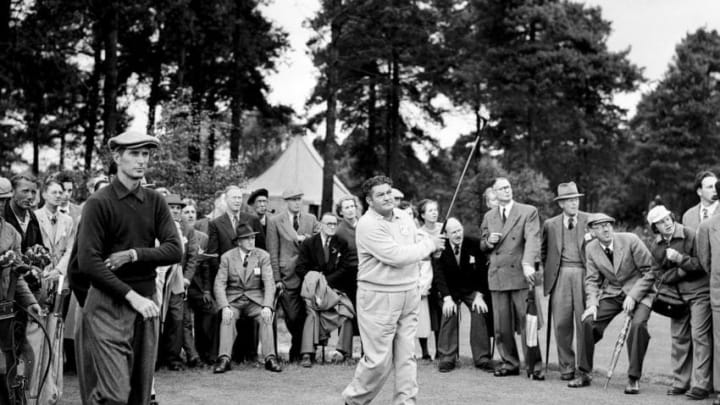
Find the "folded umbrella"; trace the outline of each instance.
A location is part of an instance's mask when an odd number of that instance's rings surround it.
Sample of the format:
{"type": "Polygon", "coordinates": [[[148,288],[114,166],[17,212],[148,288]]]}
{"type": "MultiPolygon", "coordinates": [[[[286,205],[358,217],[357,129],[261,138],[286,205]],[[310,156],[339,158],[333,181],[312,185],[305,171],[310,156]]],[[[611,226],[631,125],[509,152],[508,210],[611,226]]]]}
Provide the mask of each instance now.
{"type": "Polygon", "coordinates": [[[627,338],[630,326],[632,319],[632,315],[627,315],[623,326],[620,332],[616,341],[614,350],[611,359],[607,374],[607,379],[603,389],[607,389],[620,356],[620,354],[627,338]]]}
{"type": "Polygon", "coordinates": [[[538,333],[539,322],[538,319],[538,313],[535,295],[535,290],[534,285],[529,288],[528,293],[526,312],[525,332],[526,336],[526,343],[528,350],[526,362],[527,364],[528,376],[534,372],[535,365],[542,364],[542,359],[541,350],[539,346],[538,333]]]}

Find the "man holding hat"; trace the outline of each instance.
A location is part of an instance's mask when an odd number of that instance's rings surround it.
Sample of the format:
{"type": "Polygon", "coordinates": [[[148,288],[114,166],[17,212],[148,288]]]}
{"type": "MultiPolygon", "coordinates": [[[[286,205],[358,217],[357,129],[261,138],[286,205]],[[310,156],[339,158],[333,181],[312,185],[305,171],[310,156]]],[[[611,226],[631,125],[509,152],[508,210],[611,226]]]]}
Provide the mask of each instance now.
{"type": "Polygon", "coordinates": [[[140,183],[146,172],[152,150],[158,147],[159,139],[142,133],[129,131],[108,140],[113,160],[117,166],[117,176],[110,185],[93,194],[85,204],[69,268],[70,284],[84,310],[78,333],[83,336],[82,354],[95,366],[79,375],[83,403],[149,404],[158,344],[159,310],[155,282],[157,266],[171,265],[182,260],[182,244],[167,203],[157,192],[141,187],[140,183]]]}
{"type": "Polygon", "coordinates": [[[606,214],[596,213],[588,217],[588,227],[595,238],[586,245],[586,260],[587,274],[585,279],[586,301],[586,309],[582,315],[582,336],[584,348],[578,352],[579,362],[579,375],[567,385],[576,388],[590,385],[593,367],[594,345],[601,339],[608,324],[621,312],[632,318],[627,340],[629,356],[628,383],[625,389],[625,394],[638,394],[643,362],[650,337],[647,328],[647,321],[650,315],[653,297],[654,269],[655,264],[649,251],[636,234],[613,232],[614,219],[606,214]]]}
{"type": "Polygon", "coordinates": [[[274,339],[272,327],[274,309],[275,283],[268,252],[255,247],[255,238],[257,233],[247,224],[240,223],[233,241],[237,246],[222,255],[219,269],[214,284],[214,292],[222,317],[218,358],[214,368],[214,373],[223,373],[230,369],[230,357],[234,341],[237,335],[236,322],[239,317],[253,318],[259,328],[261,346],[266,369],[273,372],[280,372],[281,370],[276,358],[274,339]]]}
{"type": "Polygon", "coordinates": [[[584,196],[578,190],[574,182],[558,184],[558,196],[554,199],[562,209],[562,213],[545,221],[543,225],[541,252],[544,274],[544,293],[549,296],[549,319],[553,318],[560,370],[562,380],[567,381],[574,379],[576,361],[573,349],[573,340],[575,328],[578,330],[577,347],[578,352],[582,351],[581,321],[580,317],[584,310],[585,247],[591,236],[586,233],[588,214],[579,210],[579,197],[584,196]]]}
{"type": "Polygon", "coordinates": [[[288,189],[283,192],[282,196],[287,205],[287,210],[276,215],[269,220],[267,230],[267,249],[270,254],[270,259],[277,287],[283,290],[280,300],[285,316],[285,321],[292,338],[292,342],[289,355],[291,361],[300,360],[300,354],[305,314],[304,301],[300,295],[301,279],[295,272],[295,268],[301,242],[320,231],[320,225],[316,217],[309,213],[301,212],[303,191],[296,189],[288,189]]]}
{"type": "Polygon", "coordinates": [[[267,230],[267,225],[268,217],[267,217],[269,193],[267,189],[262,188],[252,192],[248,198],[247,203],[250,207],[251,206],[255,214],[258,218],[262,227],[262,233],[258,236],[264,241],[267,230]]]}

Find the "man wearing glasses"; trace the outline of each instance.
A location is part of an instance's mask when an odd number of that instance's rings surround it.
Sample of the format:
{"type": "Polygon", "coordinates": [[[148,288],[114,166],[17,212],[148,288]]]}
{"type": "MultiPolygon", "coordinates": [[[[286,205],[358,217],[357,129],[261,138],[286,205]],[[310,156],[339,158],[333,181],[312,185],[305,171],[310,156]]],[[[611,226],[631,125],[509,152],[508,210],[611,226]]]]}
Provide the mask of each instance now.
{"type": "MultiPolygon", "coordinates": [[[[338,225],[338,219],[334,214],[327,212],[321,218],[320,232],[306,240],[301,245],[295,270],[299,277],[304,278],[309,271],[316,271],[324,275],[329,287],[344,294],[349,297],[355,282],[355,270],[357,266],[357,257],[355,251],[350,249],[346,241],[335,236],[338,225]]],[[[316,318],[323,315],[309,306],[306,306],[306,317],[303,330],[301,349],[302,358],[300,363],[304,367],[312,367],[312,356],[315,352],[314,341],[316,318]]],[[[346,318],[340,329],[337,352],[332,359],[336,361],[342,361],[352,356],[352,342],[353,332],[352,319],[346,318]]]]}
{"type": "Polygon", "coordinates": [[[629,357],[628,384],[625,389],[625,394],[638,394],[642,365],[650,338],[647,327],[647,321],[651,312],[654,275],[653,269],[654,263],[650,252],[634,233],[614,232],[613,227],[614,219],[602,213],[589,215],[587,225],[595,239],[586,245],[586,272],[585,282],[586,296],[586,309],[581,317],[583,331],[581,335],[585,349],[579,352],[579,376],[569,383],[569,387],[576,388],[590,385],[591,379],[589,375],[593,368],[594,345],[601,339],[608,324],[621,312],[633,318],[628,334],[627,341],[629,357]]]}

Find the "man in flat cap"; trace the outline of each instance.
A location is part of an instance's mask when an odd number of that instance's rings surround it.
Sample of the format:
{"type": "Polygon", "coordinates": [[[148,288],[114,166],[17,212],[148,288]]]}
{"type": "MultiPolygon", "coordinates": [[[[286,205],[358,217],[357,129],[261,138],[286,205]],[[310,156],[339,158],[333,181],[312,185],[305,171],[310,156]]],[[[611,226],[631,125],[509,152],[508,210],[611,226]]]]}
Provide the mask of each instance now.
{"type": "Polygon", "coordinates": [[[573,350],[573,338],[577,327],[578,333],[577,346],[578,352],[584,348],[581,344],[581,316],[584,309],[585,245],[590,239],[587,229],[587,213],[579,211],[579,198],[584,195],[579,193],[575,182],[559,183],[556,201],[562,210],[560,214],[545,221],[543,227],[541,254],[544,272],[544,293],[549,296],[549,318],[553,318],[561,377],[565,381],[573,380],[576,366],[575,352],[573,350]]]}
{"type": "Polygon", "coordinates": [[[82,336],[82,356],[89,356],[88,363],[78,356],[79,368],[86,363],[95,365],[79,374],[82,402],[88,404],[146,404],[150,402],[159,331],[159,310],[155,284],[156,267],[180,262],[182,258],[182,243],[168,206],[163,197],[156,192],[142,187],[140,183],[147,169],[152,150],[158,147],[159,139],[142,133],[129,131],[108,140],[113,160],[117,165],[117,176],[110,185],[93,194],[85,204],[69,268],[70,284],[82,308],[82,319],[76,336],[82,336]]]}
{"type": "Polygon", "coordinates": [[[262,227],[262,233],[258,237],[264,241],[266,236],[268,216],[267,217],[268,209],[268,205],[269,193],[267,189],[262,188],[252,192],[248,198],[247,203],[252,209],[254,213],[258,218],[262,227]]]}
{"type": "Polygon", "coordinates": [[[605,214],[598,213],[588,216],[588,227],[595,238],[586,245],[586,258],[587,274],[585,279],[586,301],[586,309],[582,316],[582,325],[583,333],[578,338],[582,338],[584,347],[579,353],[578,376],[567,385],[576,388],[590,385],[595,344],[601,339],[607,326],[619,313],[633,317],[627,339],[629,358],[628,383],[625,389],[625,394],[638,394],[643,362],[650,337],[647,328],[647,321],[650,316],[653,296],[653,285],[655,278],[655,264],[649,251],[636,234],[613,231],[614,219],[605,214]]]}
{"type": "Polygon", "coordinates": [[[238,226],[234,240],[236,247],[222,254],[220,267],[214,282],[214,291],[221,314],[219,353],[214,369],[214,373],[223,373],[230,369],[230,359],[233,343],[237,335],[236,320],[241,317],[251,318],[258,325],[263,358],[266,370],[279,373],[281,369],[277,361],[272,326],[274,311],[273,304],[275,293],[275,283],[268,253],[255,247],[256,232],[246,223],[238,226]]]}
{"type": "Polygon", "coordinates": [[[267,249],[270,254],[270,258],[277,287],[283,290],[280,300],[285,316],[285,321],[288,329],[292,336],[292,341],[289,355],[291,361],[300,361],[300,355],[305,314],[304,301],[300,295],[301,279],[295,272],[295,268],[301,242],[320,231],[320,224],[313,214],[301,212],[303,191],[296,189],[288,189],[283,192],[282,196],[286,203],[287,210],[276,215],[269,220],[267,230],[267,249]]]}

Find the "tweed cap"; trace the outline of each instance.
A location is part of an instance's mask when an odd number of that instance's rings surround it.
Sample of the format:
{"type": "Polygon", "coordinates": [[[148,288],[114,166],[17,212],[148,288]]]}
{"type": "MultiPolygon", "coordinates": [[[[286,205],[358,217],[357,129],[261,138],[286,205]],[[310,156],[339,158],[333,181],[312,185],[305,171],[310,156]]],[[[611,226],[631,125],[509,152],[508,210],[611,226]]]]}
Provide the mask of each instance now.
{"type": "Polygon", "coordinates": [[[615,219],[603,213],[593,213],[588,216],[588,220],[587,225],[588,227],[592,227],[599,224],[606,223],[614,223],[615,219]]]}
{"type": "Polygon", "coordinates": [[[12,196],[13,192],[12,184],[11,183],[8,179],[4,177],[0,177],[0,198],[9,198],[12,196]]]}
{"type": "Polygon", "coordinates": [[[650,226],[651,225],[662,220],[668,216],[672,213],[663,205],[657,205],[650,210],[647,215],[647,220],[650,226]]]}
{"type": "Polygon", "coordinates": [[[135,149],[145,147],[157,148],[159,146],[159,142],[158,138],[136,131],[130,130],[109,139],[108,144],[111,150],[114,150],[122,147],[130,149],[135,149]]]}
{"type": "Polygon", "coordinates": [[[304,194],[300,189],[296,188],[286,189],[282,194],[282,198],[286,200],[291,199],[299,198],[303,196],[304,194]]]}

